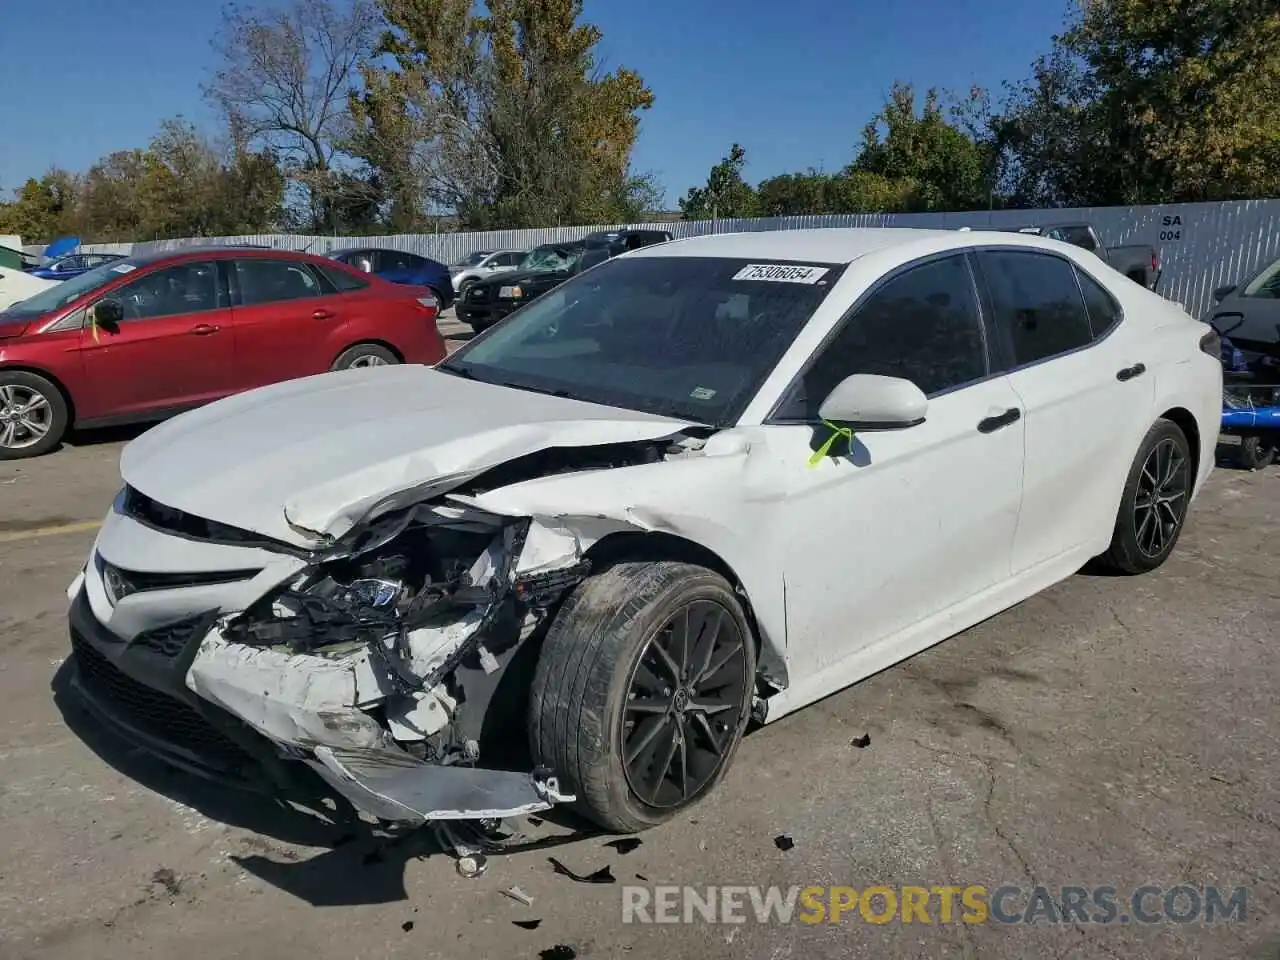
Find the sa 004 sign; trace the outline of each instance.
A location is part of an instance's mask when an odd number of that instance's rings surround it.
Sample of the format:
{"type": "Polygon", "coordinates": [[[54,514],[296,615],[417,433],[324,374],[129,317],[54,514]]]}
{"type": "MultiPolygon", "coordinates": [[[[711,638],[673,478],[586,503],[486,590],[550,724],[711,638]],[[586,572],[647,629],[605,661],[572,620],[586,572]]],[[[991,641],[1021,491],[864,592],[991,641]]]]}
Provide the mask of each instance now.
{"type": "Polygon", "coordinates": [[[1182,233],[1183,227],[1181,215],[1162,216],[1160,236],[1160,241],[1178,241],[1182,239],[1182,233]]]}

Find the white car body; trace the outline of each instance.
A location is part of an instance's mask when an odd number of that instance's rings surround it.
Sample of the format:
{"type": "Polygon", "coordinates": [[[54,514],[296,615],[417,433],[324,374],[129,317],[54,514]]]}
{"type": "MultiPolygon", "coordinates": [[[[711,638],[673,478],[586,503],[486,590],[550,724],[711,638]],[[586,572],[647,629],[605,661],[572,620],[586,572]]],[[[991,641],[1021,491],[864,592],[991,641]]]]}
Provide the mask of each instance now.
{"type": "Polygon", "coordinates": [[[451,269],[452,283],[455,291],[460,290],[463,284],[514,271],[525,254],[521,251],[494,251],[477,265],[459,269],[451,269]]]}
{"type": "Polygon", "coordinates": [[[1194,439],[1194,497],[1212,469],[1221,402],[1221,365],[1198,346],[1208,328],[1074,246],[1017,234],[884,229],[745,233],[693,238],[642,249],[618,258],[710,257],[848,265],[731,425],[701,433],[685,420],[492,385],[414,366],[389,366],[308,377],[238,395],[169,420],[128,444],[120,463],[126,490],[105,518],[84,571],[71,587],[73,625],[106,660],[175,621],[195,617],[200,634],[177,678],[189,696],[241,719],[283,756],[306,763],[360,808],[388,820],[499,817],[564,801],[554,777],[431,765],[396,745],[432,735],[459,707],[442,676],[468,650],[487,663],[486,619],[509,589],[524,597],[533,583],[574,582],[593,548],[620,534],[683,541],[716,558],[748,605],[759,644],[757,719],[767,723],[876,673],[1041,591],[1107,550],[1134,455],[1156,419],[1172,415],[1194,439]],[[887,275],[920,260],[981,248],[1034,249],[1068,261],[1101,282],[1124,312],[1119,325],[1089,346],[930,396],[924,419],[909,429],[858,432],[858,452],[813,462],[813,425],[771,422],[771,410],[846,315],[887,275]],[[326,656],[240,642],[232,628],[247,610],[327,557],[349,556],[357,537],[412,508],[413,523],[492,533],[465,581],[491,591],[470,613],[401,637],[406,684],[392,676],[375,643],[326,656]],[[670,443],[655,461],[528,475],[465,495],[455,492],[483,473],[537,454],[652,442],[670,443]],[[979,421],[1018,410],[1005,429],[978,431],[979,421]],[[151,587],[131,589],[133,573],[155,577],[151,587]],[[1139,364],[1146,376],[1116,378],[1139,364]]]}
{"type": "Polygon", "coordinates": [[[15,304],[59,283],[58,281],[33,276],[23,271],[0,266],[0,311],[7,309],[15,304]]]}

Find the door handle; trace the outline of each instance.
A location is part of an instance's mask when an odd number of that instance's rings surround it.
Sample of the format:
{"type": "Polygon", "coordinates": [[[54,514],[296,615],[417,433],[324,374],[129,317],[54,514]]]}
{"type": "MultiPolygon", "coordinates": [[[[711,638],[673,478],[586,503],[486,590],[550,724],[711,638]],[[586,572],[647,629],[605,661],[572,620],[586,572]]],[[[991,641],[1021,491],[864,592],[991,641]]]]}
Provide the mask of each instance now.
{"type": "Polygon", "coordinates": [[[331,319],[334,315],[332,312],[322,308],[313,311],[312,318],[318,320],[331,319]]]}
{"type": "Polygon", "coordinates": [[[1122,369],[1115,374],[1118,381],[1127,381],[1136,378],[1145,372],[1146,368],[1143,363],[1138,363],[1132,366],[1122,369]]]}
{"type": "Polygon", "coordinates": [[[978,431],[985,434],[994,432],[1012,424],[1019,420],[1022,412],[1017,408],[1009,408],[1002,413],[987,417],[980,421],[977,427],[978,431]]]}
{"type": "Polygon", "coordinates": [[[195,335],[200,336],[205,336],[213,334],[219,331],[220,327],[216,325],[212,325],[205,323],[201,323],[194,326],[190,332],[195,335]]]}

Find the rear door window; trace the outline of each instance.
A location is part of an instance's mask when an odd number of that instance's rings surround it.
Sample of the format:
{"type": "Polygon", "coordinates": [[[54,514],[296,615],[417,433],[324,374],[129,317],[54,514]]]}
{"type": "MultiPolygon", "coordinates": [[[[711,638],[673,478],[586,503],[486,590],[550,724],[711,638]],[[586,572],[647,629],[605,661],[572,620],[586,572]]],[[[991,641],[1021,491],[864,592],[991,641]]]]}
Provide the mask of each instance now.
{"type": "Polygon", "coordinates": [[[246,306],[318,297],[324,293],[318,276],[312,273],[308,264],[301,262],[260,258],[234,260],[234,271],[239,293],[240,304],[246,306]]]}
{"type": "Polygon", "coordinates": [[[1055,255],[1036,252],[985,250],[978,255],[991,301],[994,317],[1011,346],[1013,367],[1022,366],[1051,358],[1089,345],[1093,338],[1090,317],[1071,263],[1055,255]]]}
{"type": "Polygon", "coordinates": [[[357,291],[367,288],[369,284],[365,279],[350,272],[336,267],[316,266],[317,270],[332,286],[336,292],[343,293],[357,291]]]}

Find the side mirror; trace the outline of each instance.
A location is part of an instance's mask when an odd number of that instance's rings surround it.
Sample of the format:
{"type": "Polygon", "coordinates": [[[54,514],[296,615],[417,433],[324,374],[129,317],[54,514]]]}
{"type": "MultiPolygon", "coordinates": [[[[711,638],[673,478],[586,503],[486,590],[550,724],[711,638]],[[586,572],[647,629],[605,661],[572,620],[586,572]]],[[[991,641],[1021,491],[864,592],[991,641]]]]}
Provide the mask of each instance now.
{"type": "Polygon", "coordinates": [[[1236,285],[1232,284],[1220,287],[1215,290],[1213,294],[1215,302],[1220,302],[1236,290],[1236,285]]]}
{"type": "Polygon", "coordinates": [[[926,395],[911,381],[900,378],[869,374],[854,374],[841,381],[824,400],[818,412],[823,419],[847,424],[865,429],[899,429],[914,426],[924,421],[928,403],[926,395]]]}
{"type": "Polygon", "coordinates": [[[123,319],[123,309],[120,301],[110,298],[99,301],[90,308],[90,319],[93,324],[110,332],[116,332],[123,319]]]}

